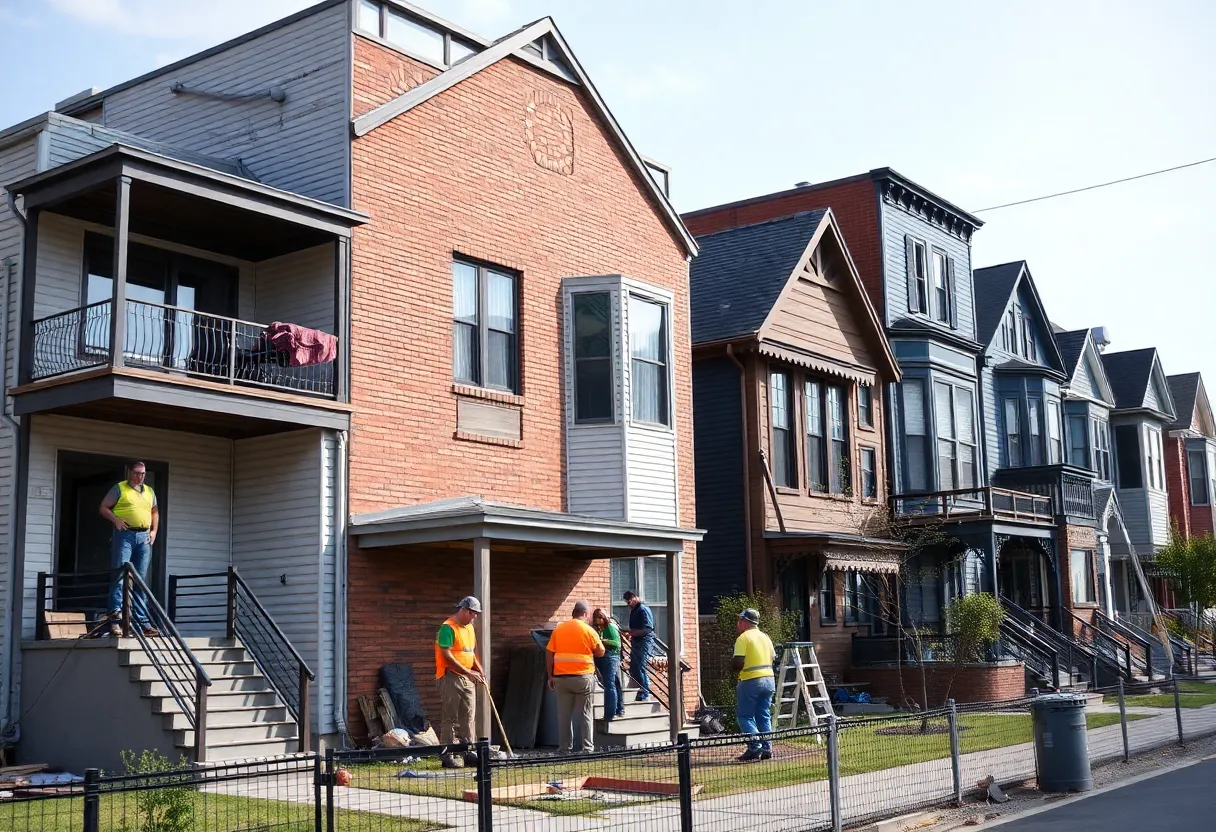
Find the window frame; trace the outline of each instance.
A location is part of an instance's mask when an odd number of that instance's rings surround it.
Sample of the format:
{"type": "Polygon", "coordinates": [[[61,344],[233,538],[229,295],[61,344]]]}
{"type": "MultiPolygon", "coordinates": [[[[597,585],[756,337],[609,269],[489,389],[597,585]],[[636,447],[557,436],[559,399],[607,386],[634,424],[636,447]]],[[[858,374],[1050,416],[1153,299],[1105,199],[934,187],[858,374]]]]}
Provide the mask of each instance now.
{"type": "Polygon", "coordinates": [[[979,487],[978,453],[978,437],[974,391],[970,388],[954,383],[950,380],[934,379],[933,384],[933,403],[935,451],[937,485],[942,490],[974,489],[979,487]],[[950,413],[949,436],[943,432],[943,426],[936,423],[938,412],[937,396],[940,388],[948,388],[950,413]],[[942,477],[941,464],[943,457],[941,450],[943,442],[951,442],[950,459],[952,487],[948,489],[942,488],[942,477]],[[971,416],[969,429],[970,441],[964,440],[960,429],[964,421],[960,413],[960,393],[967,397],[971,404],[971,416]],[[970,484],[962,483],[964,464],[962,451],[964,447],[970,448],[970,484]]]}
{"type": "Polygon", "coordinates": [[[614,306],[616,293],[608,289],[589,289],[570,292],[571,360],[571,376],[573,392],[573,424],[578,425],[611,425],[618,424],[616,394],[616,363],[615,346],[618,341],[618,335],[614,326],[614,306]],[[606,356],[580,356],[577,306],[579,298],[602,295],[606,297],[608,305],[607,335],[608,349],[606,356]],[[607,377],[609,412],[608,417],[597,417],[581,418],[579,403],[580,384],[579,363],[588,361],[607,362],[609,368],[607,377]]]}
{"type": "Polygon", "coordinates": [[[1187,448],[1186,452],[1188,489],[1190,493],[1190,505],[1195,506],[1206,506],[1210,504],[1209,483],[1210,479],[1208,473],[1206,464],[1208,455],[1206,448],[1187,448]],[[1202,487],[1203,498],[1197,501],[1195,484],[1197,479],[1202,487]],[[1196,467],[1194,463],[1195,456],[1199,458],[1198,477],[1196,477],[1196,467]]]}
{"type": "Polygon", "coordinates": [[[930,316],[929,305],[929,247],[926,241],[909,235],[906,239],[906,248],[908,279],[908,308],[911,313],[930,316]]]}
{"type": "Polygon", "coordinates": [[[830,624],[834,625],[837,623],[835,571],[826,568],[821,571],[818,589],[819,597],[819,618],[820,624],[830,624]],[[824,603],[826,598],[828,603],[824,603]]]}
{"type": "Polygon", "coordinates": [[[807,488],[810,493],[828,493],[829,484],[828,477],[828,440],[827,421],[825,417],[825,386],[822,380],[816,377],[803,377],[803,388],[804,433],[807,450],[806,455],[807,488]],[[812,433],[813,424],[817,429],[817,433],[812,433]]]}
{"type": "Polygon", "coordinates": [[[673,423],[671,394],[672,390],[673,354],[671,316],[671,301],[634,290],[628,289],[626,293],[626,303],[629,310],[626,343],[629,360],[630,416],[632,424],[671,429],[673,423]],[[633,352],[634,330],[634,317],[631,306],[635,302],[655,305],[660,308],[662,315],[660,334],[660,343],[664,353],[664,360],[657,362],[647,358],[637,358],[633,352]],[[658,366],[662,368],[658,376],[662,384],[661,397],[662,419],[658,422],[638,418],[636,408],[637,375],[633,364],[638,361],[658,366]]]}
{"type": "Polygon", "coordinates": [[[769,409],[770,444],[773,472],[774,486],[794,489],[798,488],[797,455],[794,433],[797,423],[792,384],[792,374],[787,370],[779,368],[770,368],[768,389],[769,409]],[[778,427],[777,420],[779,397],[784,400],[780,402],[785,412],[785,427],[778,427]],[[780,447],[784,452],[784,465],[777,451],[780,447]],[[777,382],[780,378],[781,382],[779,393],[777,382]]]}
{"type": "Polygon", "coordinates": [[[416,16],[405,9],[390,4],[379,0],[358,0],[354,5],[352,31],[358,34],[371,37],[397,51],[441,69],[446,69],[477,52],[474,45],[431,23],[416,16]],[[388,23],[390,12],[399,15],[418,27],[429,30],[442,37],[442,59],[437,61],[389,39],[388,34],[388,23]],[[373,33],[360,25],[360,8],[365,5],[378,7],[377,30],[373,33]],[[456,61],[452,60],[454,42],[470,52],[456,61]]]}
{"type": "Polygon", "coordinates": [[[453,313],[453,378],[457,384],[520,395],[522,389],[521,356],[522,346],[520,289],[522,278],[522,273],[498,265],[454,254],[452,261],[453,313]],[[506,386],[495,385],[486,383],[490,363],[489,332],[503,333],[503,330],[492,329],[489,324],[489,276],[490,272],[511,279],[513,292],[512,315],[513,327],[508,374],[511,382],[506,386]],[[476,324],[475,363],[478,380],[462,378],[458,376],[455,364],[456,350],[455,327],[471,325],[457,318],[455,306],[456,276],[455,268],[457,263],[474,269],[477,298],[476,324]]]}
{"type": "Polygon", "coordinates": [[[1095,471],[1100,479],[1105,482],[1112,482],[1115,475],[1111,442],[1111,434],[1109,420],[1091,416],[1091,451],[1093,464],[1091,470],[1095,471]]]}
{"type": "MultiPolygon", "coordinates": [[[[646,605],[650,607],[655,619],[655,635],[662,640],[666,640],[668,634],[666,624],[671,605],[669,597],[661,602],[653,601],[648,595],[645,584],[647,563],[663,571],[664,583],[664,590],[666,594],[666,558],[662,555],[644,555],[633,557],[611,558],[609,563],[619,561],[633,561],[634,579],[635,585],[627,588],[638,594],[646,605]]],[[[629,606],[620,599],[625,589],[612,586],[613,578],[610,565],[610,612],[616,619],[622,630],[628,630],[629,606]],[[621,617],[617,617],[618,608],[622,608],[621,617]]]]}
{"type": "Polygon", "coordinates": [[[854,570],[845,570],[844,575],[844,610],[843,621],[845,625],[859,625],[861,620],[859,600],[860,596],[860,577],[858,572],[854,570]]]}
{"type": "Polygon", "coordinates": [[[899,384],[899,396],[900,418],[903,429],[902,433],[904,440],[902,447],[903,464],[901,474],[901,481],[904,486],[903,493],[924,493],[929,491],[933,469],[929,461],[929,442],[930,436],[926,389],[930,379],[926,377],[905,377],[899,384]],[[907,392],[914,387],[919,393],[919,416],[921,432],[913,434],[910,430],[908,420],[909,409],[907,392]],[[913,446],[910,440],[914,438],[919,440],[918,450],[920,457],[922,482],[918,487],[910,482],[911,464],[913,446]]]}
{"type": "Polygon", "coordinates": [[[870,384],[859,383],[857,389],[858,415],[858,422],[859,426],[863,427],[874,428],[873,407],[873,388],[870,384]]]}
{"type": "Polygon", "coordinates": [[[1114,433],[1116,472],[1116,486],[1120,489],[1139,489],[1145,487],[1144,457],[1143,440],[1140,424],[1132,424],[1114,425],[1114,433]],[[1135,447],[1120,449],[1120,437],[1131,437],[1135,442],[1135,447]]]}
{"type": "Polygon", "coordinates": [[[804,433],[807,449],[806,460],[808,493],[850,497],[854,476],[850,446],[849,418],[850,412],[848,387],[831,383],[818,376],[803,375],[804,433]],[[833,396],[839,417],[838,425],[833,418],[833,396]],[[812,425],[817,425],[819,434],[812,433],[812,425]],[[841,436],[837,438],[834,431],[839,426],[841,436]],[[812,397],[812,388],[817,392],[812,397]]]}
{"type": "Polygon", "coordinates": [[[954,290],[952,278],[951,258],[942,249],[932,248],[930,254],[930,276],[933,284],[934,320],[954,327],[954,290]],[[939,273],[938,267],[939,261],[941,266],[939,273]]]}
{"type": "Polygon", "coordinates": [[[1021,430],[1022,418],[1020,397],[1003,397],[1006,445],[1007,467],[1014,468],[1023,467],[1025,458],[1021,430]],[[1010,415],[1014,417],[1011,430],[1010,415]]]}
{"type": "Polygon", "coordinates": [[[849,451],[849,406],[847,389],[842,385],[827,385],[824,399],[825,415],[825,426],[828,430],[828,490],[830,494],[847,496],[851,494],[853,476],[851,455],[849,451]],[[838,427],[840,436],[836,436],[838,427]]]}
{"type": "Polygon", "coordinates": [[[1158,490],[1165,490],[1164,479],[1163,456],[1162,437],[1160,429],[1146,424],[1147,438],[1146,446],[1147,450],[1147,463],[1149,470],[1149,487],[1158,490]]]}
{"type": "Polygon", "coordinates": [[[1073,604],[1097,605],[1097,589],[1094,574],[1094,551],[1089,549],[1069,549],[1070,595],[1073,604]],[[1079,555],[1084,559],[1084,571],[1085,577],[1083,597],[1079,597],[1078,590],[1078,583],[1075,579],[1076,575],[1076,560],[1079,555]]]}
{"type": "Polygon", "coordinates": [[[1028,462],[1029,467],[1035,467],[1043,464],[1046,449],[1043,419],[1044,414],[1043,401],[1040,396],[1027,396],[1027,437],[1028,462]]]}
{"type": "Polygon", "coordinates": [[[1067,436],[1067,450],[1068,456],[1067,463],[1076,467],[1094,470],[1093,464],[1094,460],[1090,448],[1090,442],[1089,417],[1084,413],[1066,412],[1065,428],[1067,436]],[[1081,441],[1078,449],[1077,439],[1081,441]]]}
{"type": "Polygon", "coordinates": [[[1046,432],[1045,437],[1047,449],[1046,458],[1047,464],[1052,465],[1064,463],[1063,449],[1063,426],[1061,421],[1062,415],[1061,403],[1058,399],[1047,397],[1046,402],[1046,432]]]}
{"type": "Polygon", "coordinates": [[[877,476],[877,449],[869,446],[860,446],[858,464],[861,483],[860,495],[863,500],[876,501],[878,497],[877,476]],[[869,470],[867,471],[866,462],[869,456],[869,470]]]}

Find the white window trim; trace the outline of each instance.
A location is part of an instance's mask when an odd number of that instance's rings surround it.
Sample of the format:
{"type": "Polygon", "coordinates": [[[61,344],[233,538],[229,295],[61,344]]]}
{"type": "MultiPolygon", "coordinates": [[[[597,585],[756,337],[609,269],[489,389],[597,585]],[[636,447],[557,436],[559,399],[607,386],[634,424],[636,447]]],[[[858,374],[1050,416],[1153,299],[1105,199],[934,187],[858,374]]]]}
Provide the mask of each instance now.
{"type": "Polygon", "coordinates": [[[622,370],[626,359],[630,362],[628,370],[624,372],[624,395],[622,401],[622,418],[631,428],[665,433],[675,433],[676,397],[674,364],[676,359],[674,345],[674,296],[671,292],[643,283],[626,278],[621,278],[621,305],[622,315],[621,334],[622,370]],[[629,339],[628,300],[633,295],[643,300],[663,304],[666,308],[666,328],[668,411],[668,424],[634,421],[632,415],[632,359],[629,339]]]}

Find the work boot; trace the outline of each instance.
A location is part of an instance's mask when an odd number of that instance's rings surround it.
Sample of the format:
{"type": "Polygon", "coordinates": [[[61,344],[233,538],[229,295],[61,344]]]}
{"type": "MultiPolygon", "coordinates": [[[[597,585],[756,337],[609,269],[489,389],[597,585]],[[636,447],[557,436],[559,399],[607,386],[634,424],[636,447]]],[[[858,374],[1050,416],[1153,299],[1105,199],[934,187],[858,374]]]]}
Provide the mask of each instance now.
{"type": "Polygon", "coordinates": [[[762,752],[758,749],[749,749],[736,759],[739,762],[747,762],[756,761],[762,759],[762,752]]]}
{"type": "Polygon", "coordinates": [[[111,621],[108,628],[110,637],[119,638],[123,637],[123,632],[120,624],[116,621],[111,621]]]}
{"type": "Polygon", "coordinates": [[[464,761],[460,758],[451,754],[445,754],[441,756],[441,764],[443,768],[450,769],[464,768],[464,761]]]}
{"type": "Polygon", "coordinates": [[[145,625],[140,629],[145,637],[160,637],[161,633],[158,629],[149,625],[145,625]]]}
{"type": "Polygon", "coordinates": [[[471,767],[476,768],[478,764],[479,760],[477,752],[471,750],[464,752],[463,763],[465,767],[471,767]]]}
{"type": "Polygon", "coordinates": [[[764,760],[771,760],[773,755],[771,749],[762,749],[759,753],[759,759],[763,761],[764,760]]]}

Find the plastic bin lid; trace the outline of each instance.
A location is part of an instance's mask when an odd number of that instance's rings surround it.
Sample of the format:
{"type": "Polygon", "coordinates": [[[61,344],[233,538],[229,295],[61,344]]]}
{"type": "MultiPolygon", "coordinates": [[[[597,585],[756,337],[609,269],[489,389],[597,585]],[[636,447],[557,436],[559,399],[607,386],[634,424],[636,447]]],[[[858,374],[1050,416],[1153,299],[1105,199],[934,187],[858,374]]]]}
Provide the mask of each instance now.
{"type": "Polygon", "coordinates": [[[1073,693],[1054,693],[1041,695],[1032,700],[1031,705],[1032,709],[1040,709],[1063,710],[1085,707],[1087,700],[1085,696],[1073,693]]]}

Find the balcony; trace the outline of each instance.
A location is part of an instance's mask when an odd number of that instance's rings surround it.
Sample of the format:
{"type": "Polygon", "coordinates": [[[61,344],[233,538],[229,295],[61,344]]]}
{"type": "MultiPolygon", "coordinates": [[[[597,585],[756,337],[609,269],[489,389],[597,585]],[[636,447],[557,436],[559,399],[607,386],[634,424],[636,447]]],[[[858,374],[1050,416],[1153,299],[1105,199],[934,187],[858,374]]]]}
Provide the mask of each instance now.
{"type": "Polygon", "coordinates": [[[1029,492],[1025,492],[996,487],[981,487],[914,494],[894,495],[890,500],[893,515],[908,522],[989,520],[1038,525],[1054,525],[1056,521],[1051,497],[1029,492]]]}
{"type": "Polygon", "coordinates": [[[1096,518],[1094,495],[1094,473],[1086,469],[1062,464],[1053,465],[1002,469],[993,474],[993,483],[1001,487],[1009,488],[1050,498],[1060,520],[1092,523],[1096,518]]]}

